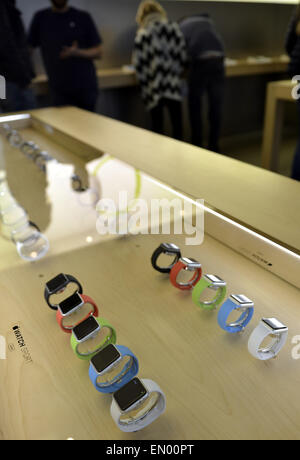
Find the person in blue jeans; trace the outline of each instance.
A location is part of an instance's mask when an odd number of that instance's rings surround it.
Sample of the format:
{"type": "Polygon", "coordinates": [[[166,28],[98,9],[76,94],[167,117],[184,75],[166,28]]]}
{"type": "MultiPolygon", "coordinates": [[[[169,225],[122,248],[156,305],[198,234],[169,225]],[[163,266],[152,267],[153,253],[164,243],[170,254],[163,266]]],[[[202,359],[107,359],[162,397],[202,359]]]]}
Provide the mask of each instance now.
{"type": "MultiPolygon", "coordinates": [[[[286,41],[286,50],[289,56],[290,56],[289,71],[291,78],[298,76],[298,80],[300,81],[300,7],[298,7],[291,20],[288,31],[286,41]]],[[[297,103],[299,115],[299,139],[294,158],[292,168],[292,172],[291,177],[296,180],[300,181],[300,99],[298,99],[297,103]]]]}
{"type": "Polygon", "coordinates": [[[208,149],[215,152],[220,152],[219,140],[221,132],[222,116],[225,82],[225,71],[224,62],[225,52],[223,42],[220,36],[216,30],[213,22],[208,14],[201,14],[184,18],[180,20],[179,24],[185,38],[188,53],[189,63],[189,110],[193,144],[203,148],[203,123],[202,116],[204,94],[208,94],[209,110],[208,116],[210,128],[208,144],[208,149]]]}
{"type": "Polygon", "coordinates": [[[33,109],[37,106],[35,96],[30,86],[34,74],[32,65],[24,27],[20,11],[16,8],[16,4],[15,0],[1,0],[0,5],[0,74],[5,78],[6,84],[6,99],[1,101],[1,107],[2,111],[7,112],[23,111],[33,109]]]}

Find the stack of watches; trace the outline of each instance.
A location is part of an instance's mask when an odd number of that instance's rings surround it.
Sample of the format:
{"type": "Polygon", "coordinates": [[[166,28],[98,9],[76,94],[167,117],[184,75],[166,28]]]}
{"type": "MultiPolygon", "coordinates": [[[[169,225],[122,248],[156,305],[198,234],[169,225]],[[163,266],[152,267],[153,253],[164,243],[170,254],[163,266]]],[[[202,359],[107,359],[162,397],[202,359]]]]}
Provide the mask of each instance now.
{"type": "MultiPolygon", "coordinates": [[[[235,334],[243,332],[252,320],[254,313],[254,302],[243,294],[231,294],[226,300],[227,286],[226,282],[216,275],[203,274],[201,264],[194,259],[190,258],[182,257],[180,248],[174,244],[168,243],[162,243],[154,252],[151,259],[151,262],[154,269],[161,273],[169,274],[170,280],[173,286],[181,290],[192,291],[192,299],[195,305],[206,311],[215,311],[219,306],[218,319],[218,325],[228,333],[235,334]],[[159,260],[162,255],[172,257],[171,263],[167,266],[161,265],[159,260]],[[207,291],[214,291],[214,297],[210,300],[204,300],[204,293],[207,291]],[[189,272],[191,276],[188,281],[180,281],[180,278],[184,272],[189,272]],[[233,314],[237,314],[238,318],[234,320],[230,320],[233,314]]],[[[276,357],[286,343],[288,335],[288,327],[283,324],[276,318],[262,318],[258,325],[251,335],[248,344],[249,353],[258,360],[265,361],[276,357]],[[266,341],[270,342],[267,346],[263,346],[266,341]]]]}
{"type": "MultiPolygon", "coordinates": [[[[4,124],[1,128],[2,132],[12,147],[17,148],[29,159],[33,161],[38,168],[46,174],[46,165],[50,162],[57,162],[57,160],[50,155],[47,151],[43,150],[33,141],[25,141],[19,132],[11,128],[9,124],[4,124]]],[[[94,206],[99,200],[99,191],[94,187],[87,188],[83,186],[82,179],[76,174],[71,175],[71,186],[73,191],[78,193],[78,199],[81,205],[88,206],[94,206]],[[84,192],[90,192],[87,194],[84,192]]]]}
{"type": "Polygon", "coordinates": [[[16,130],[12,128],[7,124],[2,125],[2,131],[7,139],[11,146],[20,150],[27,158],[32,160],[41,171],[46,172],[46,166],[47,162],[55,160],[48,152],[41,150],[35,142],[31,141],[25,141],[22,137],[20,133],[16,130]]]}
{"type": "Polygon", "coordinates": [[[165,395],[156,383],[148,379],[139,379],[137,375],[139,371],[139,362],[136,356],[128,347],[116,344],[117,336],[115,329],[107,320],[99,316],[99,309],[91,297],[83,294],[82,284],[73,276],[61,273],[46,283],[44,294],[47,304],[51,309],[56,311],[56,319],[62,331],[71,335],[70,345],[78,358],[89,362],[89,377],[94,387],[98,392],[112,395],[111,415],[118,428],[125,432],[134,432],[143,429],[159,417],[166,409],[165,395]],[[69,285],[73,286],[73,293],[61,301],[54,301],[58,294],[63,294],[69,285]]]}
{"type": "Polygon", "coordinates": [[[46,236],[41,233],[37,225],[29,220],[29,218],[26,212],[19,204],[13,196],[6,181],[6,178],[2,178],[0,182],[0,218],[2,225],[2,234],[10,238],[15,245],[19,255],[23,260],[30,261],[36,261],[44,257],[49,250],[50,245],[46,236]]]}

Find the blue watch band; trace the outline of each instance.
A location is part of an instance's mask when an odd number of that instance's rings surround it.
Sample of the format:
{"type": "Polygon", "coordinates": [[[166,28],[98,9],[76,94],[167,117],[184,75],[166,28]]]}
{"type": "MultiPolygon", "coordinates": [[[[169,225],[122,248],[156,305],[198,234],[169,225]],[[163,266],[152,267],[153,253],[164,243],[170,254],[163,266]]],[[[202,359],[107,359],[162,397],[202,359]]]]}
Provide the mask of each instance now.
{"type": "Polygon", "coordinates": [[[233,311],[242,308],[238,305],[229,298],[224,303],[219,311],[218,316],[218,323],[221,328],[226,331],[230,333],[236,333],[240,332],[249,324],[252,319],[254,312],[254,307],[252,306],[247,307],[244,309],[242,309],[242,313],[238,320],[237,319],[234,323],[228,324],[228,319],[230,315],[233,311]]]}
{"type": "Polygon", "coordinates": [[[92,363],[90,363],[89,372],[89,376],[94,386],[99,392],[104,393],[113,393],[120,389],[127,383],[133,379],[138,373],[139,369],[139,363],[137,357],[133,354],[131,350],[125,346],[118,345],[114,345],[119,352],[122,358],[129,356],[130,358],[122,368],[119,374],[113,378],[113,380],[111,384],[100,385],[97,381],[99,375],[94,367],[92,363]]]}

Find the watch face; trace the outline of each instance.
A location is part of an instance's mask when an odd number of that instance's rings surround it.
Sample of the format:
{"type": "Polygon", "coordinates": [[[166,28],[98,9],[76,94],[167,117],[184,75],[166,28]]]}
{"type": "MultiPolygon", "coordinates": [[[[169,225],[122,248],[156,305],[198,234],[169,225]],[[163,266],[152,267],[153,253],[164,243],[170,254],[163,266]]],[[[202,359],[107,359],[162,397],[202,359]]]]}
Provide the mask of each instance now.
{"type": "Polygon", "coordinates": [[[74,294],[70,296],[70,297],[63,301],[59,304],[59,307],[61,311],[62,315],[66,316],[66,315],[75,309],[83,304],[83,301],[81,297],[78,293],[74,293],[74,294]]]}
{"type": "Polygon", "coordinates": [[[68,283],[68,279],[64,274],[60,274],[48,282],[46,284],[47,290],[48,288],[49,293],[54,293],[58,291],[64,287],[68,283]]]}
{"type": "Polygon", "coordinates": [[[253,301],[248,298],[244,295],[238,295],[232,294],[230,297],[233,302],[242,307],[244,306],[245,307],[250,306],[254,306],[254,305],[253,301]]]}
{"type": "Polygon", "coordinates": [[[182,257],[181,260],[185,265],[192,269],[194,269],[201,268],[201,264],[197,261],[194,259],[190,258],[186,258],[182,257]]]}
{"type": "Polygon", "coordinates": [[[74,327],[73,332],[78,342],[82,341],[83,339],[99,329],[99,324],[94,317],[95,316],[91,316],[85,320],[78,325],[74,327]]]}
{"type": "Polygon", "coordinates": [[[210,275],[206,274],[205,277],[209,282],[214,283],[212,284],[219,287],[223,287],[227,285],[226,284],[225,281],[220,278],[219,277],[214,275],[210,275]]]}
{"type": "Polygon", "coordinates": [[[262,321],[266,324],[273,330],[278,332],[279,331],[284,331],[288,329],[288,328],[279,321],[277,319],[273,318],[263,318],[262,321]]]}
{"type": "Polygon", "coordinates": [[[115,400],[123,413],[134,404],[147,395],[147,391],[143,384],[138,378],[135,378],[125,385],[113,395],[115,400]]]}
{"type": "Polygon", "coordinates": [[[180,248],[177,246],[173,244],[169,243],[163,243],[162,242],[161,247],[165,252],[168,252],[174,254],[179,254],[180,252],[180,248]]]}
{"type": "Polygon", "coordinates": [[[107,346],[91,359],[91,361],[94,367],[98,373],[102,372],[121,357],[120,353],[118,351],[114,345],[111,344],[107,346]]]}

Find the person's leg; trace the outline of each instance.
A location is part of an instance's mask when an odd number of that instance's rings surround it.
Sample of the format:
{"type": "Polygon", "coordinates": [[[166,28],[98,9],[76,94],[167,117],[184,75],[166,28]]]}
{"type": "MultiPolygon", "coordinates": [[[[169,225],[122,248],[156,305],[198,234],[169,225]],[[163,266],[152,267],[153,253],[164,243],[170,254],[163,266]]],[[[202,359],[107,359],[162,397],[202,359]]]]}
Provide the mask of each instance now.
{"type": "Polygon", "coordinates": [[[56,89],[52,89],[51,92],[52,103],[54,107],[60,107],[65,106],[72,105],[72,99],[69,94],[67,94],[61,91],[56,89]]]}
{"type": "Polygon", "coordinates": [[[163,112],[164,105],[162,99],[151,111],[150,109],[151,123],[151,130],[156,133],[161,134],[163,134],[164,123],[163,120],[164,113],[163,112]]]}
{"type": "Polygon", "coordinates": [[[38,106],[37,105],[35,96],[33,92],[30,88],[22,88],[15,83],[7,82],[6,85],[6,98],[5,105],[8,111],[12,112],[32,110],[38,106]]]}
{"type": "Polygon", "coordinates": [[[182,106],[182,102],[177,100],[167,99],[166,102],[165,102],[169,112],[172,126],[173,138],[178,140],[182,140],[183,139],[183,135],[182,106]]]}
{"type": "Polygon", "coordinates": [[[97,101],[98,95],[98,90],[82,89],[84,90],[79,90],[76,94],[74,98],[74,105],[80,108],[88,111],[95,112],[96,108],[97,101]]]}
{"type": "Polygon", "coordinates": [[[22,90],[22,106],[23,106],[22,110],[32,110],[37,108],[37,102],[36,97],[32,89],[30,88],[26,88],[22,90]]]}
{"type": "Polygon", "coordinates": [[[222,119],[223,103],[224,98],[225,78],[223,67],[219,65],[215,65],[215,70],[213,67],[208,75],[208,87],[209,111],[208,115],[210,128],[209,137],[209,142],[208,146],[209,150],[216,152],[220,152],[219,142],[221,133],[222,119]]]}
{"type": "Polygon", "coordinates": [[[299,138],[296,150],[294,157],[292,168],[292,173],[291,177],[296,180],[300,181],[300,100],[297,101],[299,116],[299,123],[298,121],[299,129],[299,138]]]}
{"type": "Polygon", "coordinates": [[[203,121],[202,117],[203,103],[203,98],[205,91],[205,80],[201,71],[201,66],[199,62],[192,64],[190,71],[189,78],[189,96],[188,100],[189,110],[190,123],[191,127],[191,143],[199,147],[203,147],[203,121]]]}
{"type": "Polygon", "coordinates": [[[21,97],[20,90],[19,86],[15,83],[7,81],[6,82],[6,98],[3,103],[4,109],[5,111],[10,112],[16,112],[22,110],[20,107],[22,107],[21,102],[21,97]]]}

